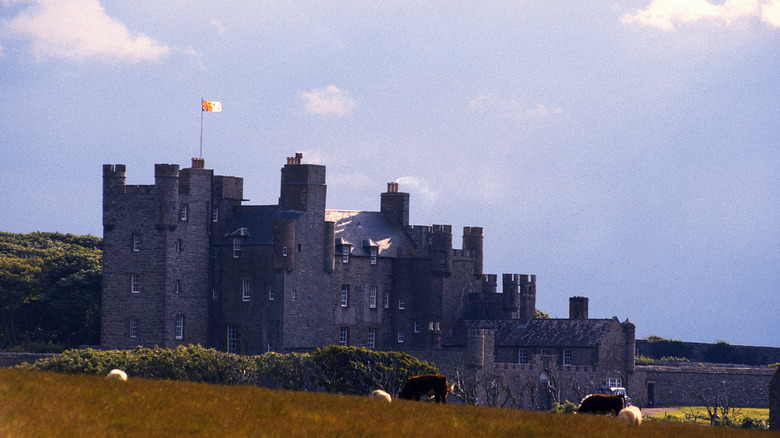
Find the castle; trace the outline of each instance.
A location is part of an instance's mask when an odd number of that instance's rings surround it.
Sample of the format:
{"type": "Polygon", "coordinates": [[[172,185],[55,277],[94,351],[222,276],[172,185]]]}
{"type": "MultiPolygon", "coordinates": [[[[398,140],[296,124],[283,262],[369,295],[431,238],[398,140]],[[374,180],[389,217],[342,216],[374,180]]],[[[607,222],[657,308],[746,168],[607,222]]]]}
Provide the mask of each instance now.
{"type": "MultiPolygon", "coordinates": [[[[103,268],[101,348],[123,349],[144,346],[174,347],[185,344],[198,344],[237,354],[307,351],[326,345],[345,345],[406,352],[435,363],[447,375],[466,370],[473,378],[492,376],[514,382],[516,407],[549,408],[552,401],[576,400],[599,385],[626,386],[636,404],[649,405],[679,402],[679,388],[703,373],[697,369],[692,374],[635,365],[635,325],[628,320],[589,318],[587,297],[571,297],[569,319],[536,319],[536,280],[535,275],[502,274],[502,292],[498,293],[498,275],[483,273],[483,230],[479,227],[463,227],[461,249],[454,248],[451,225],[409,225],[410,196],[392,182],[380,196],[379,211],[326,210],[326,166],[302,163],[302,154],[294,154],[282,168],[279,202],[273,205],[244,205],[243,178],[217,175],[200,159],[192,159],[192,167],[181,169],[175,164],[156,164],[154,185],[127,185],[125,165],[103,165],[103,268]]],[[[705,381],[721,382],[721,371],[714,371],[705,381]]],[[[744,391],[750,381],[734,381],[734,389],[744,391]]],[[[769,379],[762,372],[746,379],[769,379]]]]}

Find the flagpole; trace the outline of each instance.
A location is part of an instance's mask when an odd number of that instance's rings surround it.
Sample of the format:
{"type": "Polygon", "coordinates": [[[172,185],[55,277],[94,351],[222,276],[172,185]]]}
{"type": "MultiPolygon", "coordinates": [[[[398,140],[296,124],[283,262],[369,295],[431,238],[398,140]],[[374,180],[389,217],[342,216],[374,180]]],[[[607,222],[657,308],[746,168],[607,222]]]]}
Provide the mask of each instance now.
{"type": "Polygon", "coordinates": [[[200,154],[199,158],[203,158],[203,107],[203,97],[201,100],[201,126],[200,147],[200,154]]]}

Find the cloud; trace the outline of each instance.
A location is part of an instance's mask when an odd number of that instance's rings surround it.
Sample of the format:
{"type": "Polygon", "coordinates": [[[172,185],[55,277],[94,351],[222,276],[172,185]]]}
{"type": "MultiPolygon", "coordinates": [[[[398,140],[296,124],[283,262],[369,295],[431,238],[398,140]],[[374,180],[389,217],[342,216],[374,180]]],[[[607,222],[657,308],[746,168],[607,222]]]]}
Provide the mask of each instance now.
{"type": "Polygon", "coordinates": [[[752,17],[758,17],[772,28],[780,27],[780,0],[727,0],[721,4],[714,4],[707,0],[652,0],[646,9],[626,14],[620,20],[625,24],[638,24],[642,26],[653,27],[669,31],[674,30],[676,25],[707,21],[729,25],[737,20],[752,17]]]}
{"type": "Polygon", "coordinates": [[[307,92],[300,92],[299,97],[305,101],[306,112],[310,114],[344,116],[358,106],[358,102],[351,98],[348,93],[338,88],[333,84],[323,89],[314,90],[307,92]]]}
{"type": "Polygon", "coordinates": [[[565,111],[561,108],[539,104],[533,107],[528,107],[516,100],[508,99],[485,95],[480,95],[469,100],[469,109],[473,112],[486,112],[497,113],[504,116],[514,118],[521,121],[526,121],[565,114],[565,111]]]}
{"type": "Polygon", "coordinates": [[[211,19],[210,22],[210,26],[214,29],[218,36],[222,36],[224,35],[226,31],[226,27],[220,21],[215,19],[211,19]]]}
{"type": "Polygon", "coordinates": [[[133,34],[120,22],[108,16],[98,0],[34,0],[25,2],[19,1],[9,2],[5,0],[4,4],[26,4],[27,6],[12,19],[5,22],[6,32],[28,39],[32,47],[32,52],[38,60],[48,58],[67,59],[80,61],[94,59],[112,63],[150,61],[155,61],[168,55],[172,49],[143,34],[133,34]]]}
{"type": "Polygon", "coordinates": [[[427,181],[425,179],[412,176],[405,176],[397,179],[395,182],[399,183],[399,191],[413,193],[420,196],[428,202],[435,202],[438,198],[438,194],[429,188],[427,181]]]}

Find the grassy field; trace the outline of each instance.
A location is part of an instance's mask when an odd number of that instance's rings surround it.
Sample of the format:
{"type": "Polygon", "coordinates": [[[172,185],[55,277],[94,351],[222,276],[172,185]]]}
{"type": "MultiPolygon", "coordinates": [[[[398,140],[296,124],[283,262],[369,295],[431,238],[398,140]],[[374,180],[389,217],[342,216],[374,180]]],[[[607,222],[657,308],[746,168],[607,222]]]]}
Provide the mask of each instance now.
{"type": "MultiPolygon", "coordinates": [[[[688,421],[708,425],[710,424],[709,416],[706,409],[702,406],[695,406],[693,407],[679,407],[673,410],[667,412],[650,415],[649,418],[660,420],[672,418],[671,419],[679,421],[688,421]]],[[[769,409],[751,408],[736,408],[735,414],[731,420],[738,420],[745,417],[751,417],[755,419],[762,419],[768,421],[769,415],[769,409]]]]}
{"type": "Polygon", "coordinates": [[[126,382],[109,381],[99,376],[69,375],[0,368],[0,437],[85,436],[89,437],[138,436],[231,436],[317,437],[322,436],[402,436],[473,437],[514,436],[561,437],[584,436],[604,437],[627,436],[671,437],[770,436],[767,432],[720,428],[690,424],[646,422],[638,428],[630,428],[609,417],[555,414],[448,404],[422,403],[396,400],[390,405],[367,397],[270,390],[255,387],[225,386],[173,381],[130,379],[126,382]]]}

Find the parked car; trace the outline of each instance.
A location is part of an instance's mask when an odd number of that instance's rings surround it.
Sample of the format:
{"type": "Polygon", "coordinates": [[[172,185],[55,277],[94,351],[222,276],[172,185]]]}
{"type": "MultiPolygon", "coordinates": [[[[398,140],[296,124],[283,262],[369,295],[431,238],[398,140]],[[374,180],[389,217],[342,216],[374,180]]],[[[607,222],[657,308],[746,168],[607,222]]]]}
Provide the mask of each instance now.
{"type": "Polygon", "coordinates": [[[626,406],[631,405],[631,399],[628,395],[626,389],[623,387],[599,386],[595,392],[599,394],[614,395],[623,395],[625,398],[626,406]]]}

